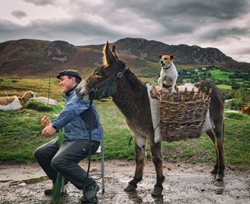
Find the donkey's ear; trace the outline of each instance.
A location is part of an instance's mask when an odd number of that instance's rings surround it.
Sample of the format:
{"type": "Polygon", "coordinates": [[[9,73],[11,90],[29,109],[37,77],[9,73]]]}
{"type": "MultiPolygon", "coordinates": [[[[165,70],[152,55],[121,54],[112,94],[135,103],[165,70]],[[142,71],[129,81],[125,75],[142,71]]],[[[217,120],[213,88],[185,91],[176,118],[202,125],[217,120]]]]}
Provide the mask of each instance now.
{"type": "Polygon", "coordinates": [[[103,49],[103,53],[104,55],[103,60],[104,66],[108,66],[114,63],[115,61],[116,63],[116,59],[112,51],[110,50],[109,43],[107,42],[103,49]]]}
{"type": "Polygon", "coordinates": [[[115,58],[118,59],[118,57],[115,45],[112,46],[112,51],[115,58]]]}

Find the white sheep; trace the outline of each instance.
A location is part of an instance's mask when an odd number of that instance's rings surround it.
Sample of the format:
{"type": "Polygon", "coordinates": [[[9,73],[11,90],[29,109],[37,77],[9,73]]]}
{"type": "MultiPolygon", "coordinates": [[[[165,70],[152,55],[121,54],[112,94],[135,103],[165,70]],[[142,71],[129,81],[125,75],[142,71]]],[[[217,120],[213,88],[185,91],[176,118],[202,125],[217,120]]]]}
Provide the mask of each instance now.
{"type": "Polygon", "coordinates": [[[29,100],[30,99],[34,96],[34,93],[32,91],[28,91],[24,93],[22,97],[14,96],[0,97],[0,110],[6,111],[13,110],[18,110],[22,108],[29,100]]]}

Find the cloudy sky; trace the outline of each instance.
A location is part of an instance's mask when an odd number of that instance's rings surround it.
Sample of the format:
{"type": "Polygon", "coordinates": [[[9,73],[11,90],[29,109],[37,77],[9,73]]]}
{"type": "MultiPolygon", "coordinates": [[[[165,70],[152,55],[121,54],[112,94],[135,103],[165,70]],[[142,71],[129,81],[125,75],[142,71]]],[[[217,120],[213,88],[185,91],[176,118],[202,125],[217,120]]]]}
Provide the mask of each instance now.
{"type": "Polygon", "coordinates": [[[0,42],[25,38],[48,40],[63,40],[75,45],[101,44],[107,41],[113,42],[121,38],[128,37],[144,38],[148,40],[156,40],[168,44],[176,45],[180,44],[197,45],[203,47],[216,47],[226,54],[238,61],[250,62],[250,0],[208,0],[204,1],[198,0],[93,0],[9,0],[1,2],[0,13],[0,42]]]}

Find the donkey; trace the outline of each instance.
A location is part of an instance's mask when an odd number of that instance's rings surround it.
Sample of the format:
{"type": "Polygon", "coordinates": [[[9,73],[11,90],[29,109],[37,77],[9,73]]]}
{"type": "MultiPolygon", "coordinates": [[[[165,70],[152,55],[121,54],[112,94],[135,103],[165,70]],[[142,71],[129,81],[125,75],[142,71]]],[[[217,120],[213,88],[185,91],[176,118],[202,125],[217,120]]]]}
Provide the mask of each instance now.
{"type": "MultiPolygon", "coordinates": [[[[114,45],[112,50],[110,49],[108,41],[103,49],[103,65],[94,69],[94,70],[87,80],[79,84],[76,90],[78,96],[81,97],[89,93],[93,94],[94,99],[100,99],[111,96],[113,101],[124,115],[135,141],[135,157],[136,165],[134,177],[128,184],[124,190],[128,192],[136,190],[138,182],[142,181],[144,165],[146,140],[149,142],[153,162],[155,167],[157,178],[151,195],[157,197],[162,195],[164,178],[162,163],[161,142],[155,143],[154,140],[154,130],[151,118],[150,106],[146,86],[127,68],[125,63],[120,60],[119,61],[114,45]]],[[[224,114],[224,101],[223,96],[215,86],[207,82],[202,82],[197,85],[204,91],[208,91],[212,87],[212,95],[209,109],[212,120],[215,126],[212,130],[206,131],[207,135],[211,138],[215,146],[217,159],[214,168],[211,173],[214,174],[217,181],[223,181],[224,173],[224,158],[223,151],[224,129],[223,112],[224,114]]]]}

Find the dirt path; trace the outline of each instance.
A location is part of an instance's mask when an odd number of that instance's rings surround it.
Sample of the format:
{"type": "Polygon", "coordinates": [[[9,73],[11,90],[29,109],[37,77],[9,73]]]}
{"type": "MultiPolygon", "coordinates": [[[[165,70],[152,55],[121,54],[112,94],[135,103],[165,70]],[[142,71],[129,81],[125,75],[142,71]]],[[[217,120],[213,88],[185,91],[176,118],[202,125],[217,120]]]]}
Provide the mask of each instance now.
{"type": "MultiPolygon", "coordinates": [[[[164,184],[163,198],[159,199],[155,199],[151,196],[151,192],[155,183],[155,177],[154,168],[150,160],[146,162],[144,174],[144,179],[138,186],[137,192],[133,193],[127,193],[123,191],[129,181],[133,175],[135,166],[134,162],[130,162],[122,160],[105,161],[105,194],[98,192],[99,203],[108,204],[132,204],[145,203],[149,204],[154,203],[172,203],[177,204],[181,203],[190,204],[210,203],[229,204],[245,204],[250,203],[250,170],[241,171],[237,169],[227,168],[224,185],[214,185],[212,176],[209,173],[212,167],[205,164],[194,165],[181,163],[181,164],[164,163],[164,173],[166,177],[164,184]]],[[[0,164],[0,204],[36,204],[44,204],[50,202],[50,198],[43,195],[43,190],[51,186],[50,182],[37,164],[21,165],[8,165],[0,164]]],[[[69,183],[66,187],[68,195],[64,197],[61,203],[66,204],[78,203],[82,193],[69,183]]],[[[92,163],[92,172],[99,172],[100,163],[92,163]]],[[[80,165],[86,165],[85,162],[80,165]]],[[[101,185],[100,180],[97,181],[101,185]]]]}

